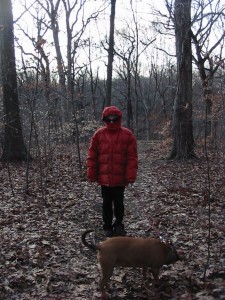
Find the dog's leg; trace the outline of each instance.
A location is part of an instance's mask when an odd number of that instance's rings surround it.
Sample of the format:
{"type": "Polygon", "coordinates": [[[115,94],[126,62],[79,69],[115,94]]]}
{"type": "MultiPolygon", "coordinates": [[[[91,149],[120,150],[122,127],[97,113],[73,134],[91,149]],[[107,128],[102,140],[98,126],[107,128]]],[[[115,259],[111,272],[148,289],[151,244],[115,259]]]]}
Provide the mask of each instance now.
{"type": "Polygon", "coordinates": [[[107,288],[108,290],[108,282],[110,278],[112,275],[114,268],[111,264],[106,261],[104,261],[100,259],[99,261],[101,269],[101,277],[102,275],[100,282],[100,288],[102,296],[102,299],[107,299],[106,290],[107,288]]]}
{"type": "Polygon", "coordinates": [[[158,268],[151,268],[151,271],[153,275],[154,280],[153,283],[153,289],[154,287],[154,290],[157,285],[159,281],[159,275],[160,269],[158,268]]]}
{"type": "Polygon", "coordinates": [[[143,280],[144,282],[147,278],[147,270],[148,268],[147,267],[143,267],[142,270],[143,280]]]}
{"type": "Polygon", "coordinates": [[[101,299],[103,300],[107,300],[108,296],[107,298],[107,294],[106,291],[102,291],[104,292],[101,292],[101,299]]]}

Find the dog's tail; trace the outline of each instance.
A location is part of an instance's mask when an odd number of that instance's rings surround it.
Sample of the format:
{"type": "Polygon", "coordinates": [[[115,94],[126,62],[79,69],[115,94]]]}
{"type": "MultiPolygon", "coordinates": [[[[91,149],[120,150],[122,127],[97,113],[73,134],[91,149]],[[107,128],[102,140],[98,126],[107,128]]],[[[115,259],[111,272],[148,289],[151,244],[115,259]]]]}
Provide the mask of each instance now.
{"type": "Polygon", "coordinates": [[[86,230],[81,236],[81,240],[84,245],[85,246],[90,249],[94,251],[97,251],[98,249],[97,245],[96,245],[93,243],[88,243],[86,240],[86,235],[89,233],[93,232],[93,230],[86,230]]]}

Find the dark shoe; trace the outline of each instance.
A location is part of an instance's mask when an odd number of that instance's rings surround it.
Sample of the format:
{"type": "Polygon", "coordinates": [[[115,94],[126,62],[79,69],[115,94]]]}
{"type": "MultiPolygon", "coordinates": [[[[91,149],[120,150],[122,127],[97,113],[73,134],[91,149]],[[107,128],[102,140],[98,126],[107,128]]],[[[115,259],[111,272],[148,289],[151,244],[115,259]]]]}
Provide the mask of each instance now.
{"type": "Polygon", "coordinates": [[[112,237],[113,235],[113,230],[104,230],[104,233],[106,237],[112,237]]]}
{"type": "Polygon", "coordinates": [[[113,235],[113,226],[111,225],[104,224],[103,227],[104,235],[107,237],[112,237],[113,235]]]}
{"type": "Polygon", "coordinates": [[[125,232],[124,225],[122,224],[115,224],[114,229],[114,235],[117,236],[125,236],[126,234],[126,230],[125,232]]]}

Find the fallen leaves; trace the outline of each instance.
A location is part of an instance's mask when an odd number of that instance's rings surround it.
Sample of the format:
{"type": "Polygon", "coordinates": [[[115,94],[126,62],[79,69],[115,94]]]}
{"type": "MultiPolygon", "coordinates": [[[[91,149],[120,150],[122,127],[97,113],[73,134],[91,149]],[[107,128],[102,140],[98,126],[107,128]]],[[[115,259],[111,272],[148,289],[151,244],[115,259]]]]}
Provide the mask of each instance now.
{"type": "MultiPolygon", "coordinates": [[[[47,300],[100,299],[100,294],[98,290],[99,272],[95,255],[81,245],[80,236],[85,229],[90,228],[97,230],[93,238],[97,241],[104,239],[101,229],[102,225],[101,208],[102,201],[99,186],[87,183],[83,178],[84,170],[79,170],[73,148],[65,147],[63,154],[57,152],[43,168],[41,175],[38,161],[31,163],[29,182],[29,193],[24,193],[26,165],[9,165],[11,182],[10,182],[6,165],[2,163],[0,172],[1,184],[0,230],[1,245],[0,268],[0,299],[43,299],[47,300]]],[[[138,178],[133,188],[127,188],[125,194],[125,227],[130,236],[160,236],[173,241],[182,257],[175,265],[162,268],[160,285],[156,293],[152,289],[150,276],[147,283],[143,283],[142,275],[139,269],[117,268],[110,282],[112,299],[224,299],[225,291],[225,238],[224,215],[225,175],[221,168],[224,164],[224,153],[211,153],[210,162],[211,190],[212,194],[211,205],[210,259],[205,283],[202,278],[207,260],[209,235],[207,186],[206,181],[206,162],[199,152],[201,159],[190,161],[168,161],[164,159],[167,149],[158,142],[139,142],[139,156],[140,160],[138,178]]],[[[82,147],[83,160],[85,161],[86,148],[82,147]]]]}

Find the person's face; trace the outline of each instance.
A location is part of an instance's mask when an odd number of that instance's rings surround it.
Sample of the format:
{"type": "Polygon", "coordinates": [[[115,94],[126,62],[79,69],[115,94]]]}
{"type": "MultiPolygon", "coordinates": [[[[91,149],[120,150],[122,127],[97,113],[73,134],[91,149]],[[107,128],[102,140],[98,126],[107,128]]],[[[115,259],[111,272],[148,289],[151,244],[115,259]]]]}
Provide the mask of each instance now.
{"type": "Polygon", "coordinates": [[[110,123],[115,123],[119,121],[119,116],[117,115],[107,115],[109,116],[105,116],[103,120],[105,121],[103,122],[110,123]]]}

